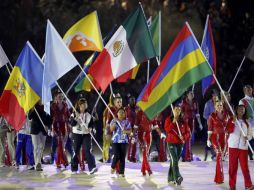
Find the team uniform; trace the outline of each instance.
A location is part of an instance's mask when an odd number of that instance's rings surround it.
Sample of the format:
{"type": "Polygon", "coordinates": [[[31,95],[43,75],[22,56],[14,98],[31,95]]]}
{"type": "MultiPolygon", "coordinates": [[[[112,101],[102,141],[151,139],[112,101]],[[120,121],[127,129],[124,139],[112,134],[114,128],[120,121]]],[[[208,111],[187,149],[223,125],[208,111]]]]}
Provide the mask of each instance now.
{"type": "MultiPolygon", "coordinates": [[[[243,175],[246,189],[252,186],[252,183],[249,170],[248,163],[248,144],[241,131],[239,127],[237,122],[233,122],[232,118],[228,123],[227,128],[229,135],[228,141],[229,153],[229,185],[231,189],[235,189],[238,166],[238,161],[239,161],[243,175]]],[[[239,119],[239,123],[245,135],[247,135],[247,139],[250,140],[252,137],[252,128],[249,123],[245,120],[239,119]]]]}
{"type": "Polygon", "coordinates": [[[113,125],[116,125],[115,129],[113,131],[112,137],[111,142],[112,140],[113,156],[114,154],[111,166],[112,169],[116,169],[118,163],[119,161],[119,169],[118,173],[121,175],[124,175],[125,165],[125,160],[128,143],[128,135],[123,133],[123,129],[122,131],[121,126],[124,130],[129,130],[131,129],[131,125],[128,120],[125,119],[121,121],[119,119],[118,122],[120,123],[121,127],[120,127],[118,123],[114,120],[111,121],[110,126],[112,132],[112,129],[113,125]]]}
{"type": "MultiPolygon", "coordinates": [[[[132,162],[137,162],[135,161],[139,160],[139,155],[137,155],[137,151],[139,153],[138,147],[137,144],[139,143],[132,141],[132,137],[129,137],[128,147],[127,158],[128,160],[132,162]]],[[[137,111],[138,111],[138,107],[136,106],[132,108],[130,105],[128,105],[125,107],[126,119],[130,122],[131,126],[133,132],[134,128],[134,127],[137,111]]],[[[137,134],[133,134],[135,139],[136,137],[137,139],[137,134]]]]}
{"type": "Polygon", "coordinates": [[[198,102],[194,100],[193,100],[191,104],[184,99],[182,103],[181,107],[183,114],[184,119],[187,123],[190,128],[191,134],[191,138],[185,142],[184,150],[183,153],[182,157],[184,161],[191,161],[193,160],[192,145],[192,144],[194,141],[195,123],[196,125],[195,121],[196,115],[200,115],[199,114],[198,102]]]}
{"type": "Polygon", "coordinates": [[[96,165],[95,162],[95,158],[91,151],[91,137],[90,133],[92,129],[91,130],[91,125],[89,125],[90,122],[92,117],[91,114],[86,111],[87,112],[81,113],[80,112],[78,116],[74,113],[73,112],[71,116],[72,134],[72,143],[73,149],[74,155],[73,153],[71,164],[71,168],[72,172],[77,172],[78,168],[79,159],[78,158],[80,154],[80,150],[82,145],[83,145],[84,151],[88,165],[88,166],[90,173],[93,173],[97,171],[96,165]]]}
{"type": "MultiPolygon", "coordinates": [[[[51,106],[51,111],[53,119],[52,130],[56,137],[56,142],[57,153],[56,164],[58,168],[60,168],[62,163],[65,167],[68,165],[68,162],[65,151],[64,150],[65,144],[67,139],[66,138],[68,135],[69,131],[68,124],[69,116],[70,116],[67,104],[64,102],[62,102],[62,106],[61,110],[56,102],[53,102],[51,106]]],[[[54,153],[54,146],[52,152],[54,153]]],[[[53,141],[54,143],[54,138],[53,141]]]]}
{"type": "Polygon", "coordinates": [[[226,126],[228,121],[228,117],[226,113],[223,113],[223,117],[221,120],[218,116],[216,112],[213,112],[210,116],[208,120],[208,134],[211,134],[211,140],[210,138],[213,147],[216,154],[216,172],[214,180],[214,182],[219,183],[223,183],[224,181],[224,177],[222,161],[223,152],[225,151],[226,140],[225,136],[226,126]]]}
{"type": "MultiPolygon", "coordinates": [[[[254,148],[254,98],[249,96],[245,95],[245,97],[239,101],[239,105],[244,105],[246,109],[247,115],[247,117],[250,123],[252,128],[252,132],[253,132],[251,140],[249,142],[253,150],[254,148]]],[[[248,152],[250,160],[253,160],[253,155],[250,149],[249,150],[248,152]]]]}
{"type": "MultiPolygon", "coordinates": [[[[140,148],[141,148],[143,155],[143,159],[141,169],[142,174],[145,175],[146,175],[146,170],[150,176],[152,173],[148,160],[148,155],[150,148],[152,140],[152,135],[151,133],[154,128],[153,127],[153,122],[148,119],[142,110],[138,110],[135,122],[134,129],[138,131],[138,140],[140,144],[140,148]]],[[[157,126],[156,126],[157,128],[159,127],[157,126]]]]}
{"type": "Polygon", "coordinates": [[[178,129],[176,123],[173,123],[169,117],[165,119],[165,124],[164,126],[166,134],[166,141],[168,144],[168,149],[170,156],[170,167],[168,173],[168,182],[171,183],[171,182],[176,183],[181,183],[182,179],[183,179],[180,173],[178,163],[182,153],[183,147],[183,143],[184,143],[180,138],[179,129],[180,131],[182,136],[184,140],[184,141],[188,141],[190,137],[190,129],[187,123],[183,121],[184,122],[178,122],[179,130],[178,129]]]}

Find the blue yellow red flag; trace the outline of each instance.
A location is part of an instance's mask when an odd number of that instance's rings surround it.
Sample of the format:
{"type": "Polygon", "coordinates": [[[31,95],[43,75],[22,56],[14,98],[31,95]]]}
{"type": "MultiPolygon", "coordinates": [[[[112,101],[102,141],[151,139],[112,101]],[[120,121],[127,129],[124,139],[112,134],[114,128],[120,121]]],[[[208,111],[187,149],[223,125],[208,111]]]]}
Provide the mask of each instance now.
{"type": "Polygon", "coordinates": [[[43,66],[42,61],[29,42],[28,41],[20,54],[8,80],[2,95],[0,99],[0,113],[7,121],[10,125],[18,131],[24,124],[26,119],[26,115],[30,109],[34,107],[34,105],[38,102],[42,95],[42,86],[43,70],[43,66]]]}

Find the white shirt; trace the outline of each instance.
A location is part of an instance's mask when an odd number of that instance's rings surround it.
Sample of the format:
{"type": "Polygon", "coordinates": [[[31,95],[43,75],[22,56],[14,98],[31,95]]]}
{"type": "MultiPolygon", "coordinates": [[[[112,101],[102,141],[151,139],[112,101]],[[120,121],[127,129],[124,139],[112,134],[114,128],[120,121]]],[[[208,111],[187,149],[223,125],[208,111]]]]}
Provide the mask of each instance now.
{"type": "MultiPolygon", "coordinates": [[[[236,148],[244,150],[248,150],[248,144],[246,140],[244,138],[243,134],[240,129],[237,125],[237,122],[235,122],[234,132],[233,130],[233,132],[229,134],[228,143],[229,148],[236,148]]],[[[239,119],[240,126],[243,130],[244,134],[247,136],[248,140],[251,140],[252,136],[252,128],[249,122],[248,123],[249,126],[247,127],[246,123],[242,120],[239,119]]]]}
{"type": "Polygon", "coordinates": [[[80,113],[80,114],[76,120],[77,121],[77,125],[72,127],[72,132],[76,134],[89,134],[90,130],[89,132],[88,124],[89,124],[91,120],[91,116],[90,113],[86,112],[84,113],[80,113]]]}
{"type": "Polygon", "coordinates": [[[31,121],[27,118],[25,123],[23,127],[18,131],[19,134],[23,134],[30,135],[31,127],[31,121]]]}

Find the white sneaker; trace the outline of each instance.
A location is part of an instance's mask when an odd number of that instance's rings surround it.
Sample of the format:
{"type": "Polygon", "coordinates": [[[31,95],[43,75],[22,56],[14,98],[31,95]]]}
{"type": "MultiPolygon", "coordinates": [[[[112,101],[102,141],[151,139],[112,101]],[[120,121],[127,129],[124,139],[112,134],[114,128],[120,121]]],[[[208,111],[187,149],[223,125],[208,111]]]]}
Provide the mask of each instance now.
{"type": "Polygon", "coordinates": [[[72,171],[71,173],[72,175],[76,175],[77,173],[77,171],[72,171]]]}
{"type": "Polygon", "coordinates": [[[0,168],[3,167],[5,167],[5,164],[0,164],[0,168]]]}
{"type": "Polygon", "coordinates": [[[35,170],[34,166],[32,165],[28,165],[27,168],[27,170],[35,170]]]}
{"type": "Polygon", "coordinates": [[[114,178],[118,178],[118,175],[115,173],[109,175],[111,176],[109,177],[114,178]]]}

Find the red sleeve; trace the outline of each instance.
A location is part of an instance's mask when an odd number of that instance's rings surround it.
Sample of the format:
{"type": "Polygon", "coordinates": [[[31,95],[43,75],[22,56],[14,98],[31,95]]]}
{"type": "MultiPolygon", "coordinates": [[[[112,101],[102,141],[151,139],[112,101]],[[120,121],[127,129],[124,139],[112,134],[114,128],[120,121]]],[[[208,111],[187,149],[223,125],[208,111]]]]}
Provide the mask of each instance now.
{"type": "Polygon", "coordinates": [[[170,132],[173,128],[173,123],[172,123],[170,118],[168,118],[170,117],[166,118],[164,126],[165,131],[167,134],[170,133],[170,132]]]}
{"type": "Polygon", "coordinates": [[[232,133],[234,130],[235,125],[232,118],[228,121],[228,122],[226,126],[228,133],[232,133]]]}
{"type": "Polygon", "coordinates": [[[135,125],[138,126],[140,125],[140,121],[142,114],[142,112],[140,111],[138,111],[135,119],[135,125]]]}

